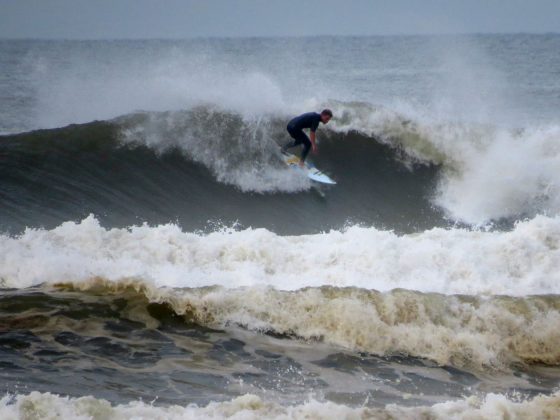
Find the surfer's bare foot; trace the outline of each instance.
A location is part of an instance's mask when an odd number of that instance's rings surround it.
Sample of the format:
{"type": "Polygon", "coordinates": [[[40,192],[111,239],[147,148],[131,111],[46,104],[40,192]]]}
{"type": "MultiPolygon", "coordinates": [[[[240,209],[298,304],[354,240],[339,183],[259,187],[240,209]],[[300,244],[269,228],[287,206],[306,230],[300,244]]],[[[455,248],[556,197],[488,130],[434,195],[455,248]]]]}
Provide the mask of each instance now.
{"type": "Polygon", "coordinates": [[[299,165],[302,169],[304,166],[304,161],[300,160],[299,165]]]}

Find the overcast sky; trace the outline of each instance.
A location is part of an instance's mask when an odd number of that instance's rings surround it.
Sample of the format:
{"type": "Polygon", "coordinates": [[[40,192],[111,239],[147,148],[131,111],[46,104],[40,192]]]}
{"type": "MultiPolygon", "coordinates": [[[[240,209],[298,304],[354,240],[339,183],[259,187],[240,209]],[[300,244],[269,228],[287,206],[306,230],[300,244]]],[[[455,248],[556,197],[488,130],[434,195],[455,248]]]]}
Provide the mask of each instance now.
{"type": "Polygon", "coordinates": [[[193,37],[341,35],[464,33],[560,32],[560,0],[310,0],[60,0],[0,0],[0,38],[54,38],[77,39],[154,38],[182,38],[193,37]]]}

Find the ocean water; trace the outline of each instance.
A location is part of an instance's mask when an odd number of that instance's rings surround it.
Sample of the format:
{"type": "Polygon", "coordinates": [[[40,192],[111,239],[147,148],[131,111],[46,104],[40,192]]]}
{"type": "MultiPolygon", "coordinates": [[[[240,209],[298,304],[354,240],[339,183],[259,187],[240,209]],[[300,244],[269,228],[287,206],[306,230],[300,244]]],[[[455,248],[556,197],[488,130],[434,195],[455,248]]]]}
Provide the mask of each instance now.
{"type": "Polygon", "coordinates": [[[559,418],[560,412],[560,35],[519,35],[201,39],[169,41],[0,41],[0,415],[1,419],[37,418],[559,418]],[[293,115],[326,107],[333,109],[334,119],[318,131],[319,150],[309,158],[338,182],[332,187],[318,185],[283,165],[278,147],[289,139],[284,127],[293,115]]]}

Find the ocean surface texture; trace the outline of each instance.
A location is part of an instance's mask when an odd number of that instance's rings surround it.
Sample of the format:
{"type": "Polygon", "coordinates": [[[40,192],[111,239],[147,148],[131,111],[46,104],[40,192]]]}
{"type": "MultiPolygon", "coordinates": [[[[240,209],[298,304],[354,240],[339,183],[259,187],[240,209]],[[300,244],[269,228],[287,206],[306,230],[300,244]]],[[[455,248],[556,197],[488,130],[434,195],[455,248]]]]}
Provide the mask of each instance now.
{"type": "Polygon", "coordinates": [[[201,39],[181,41],[0,41],[0,419],[317,418],[447,419],[452,418],[559,418],[560,406],[560,35],[483,35],[466,36],[201,39]],[[331,107],[335,118],[318,130],[319,148],[309,159],[338,182],[336,186],[320,186],[282,163],[279,146],[289,141],[285,126],[294,115],[331,107]]]}

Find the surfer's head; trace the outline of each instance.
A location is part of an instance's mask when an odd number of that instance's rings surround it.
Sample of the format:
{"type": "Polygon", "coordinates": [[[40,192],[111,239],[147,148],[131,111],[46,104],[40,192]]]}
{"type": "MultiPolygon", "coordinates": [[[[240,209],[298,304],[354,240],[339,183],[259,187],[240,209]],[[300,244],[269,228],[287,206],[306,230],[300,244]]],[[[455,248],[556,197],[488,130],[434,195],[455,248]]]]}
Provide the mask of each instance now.
{"type": "Polygon", "coordinates": [[[324,109],[321,113],[321,120],[323,124],[325,124],[329,122],[333,115],[331,110],[329,109],[324,109]]]}

